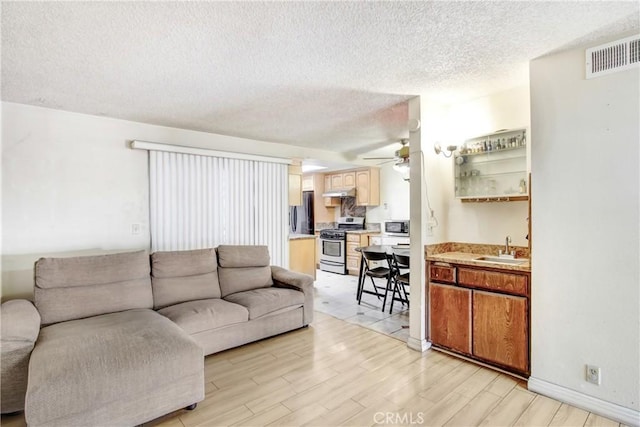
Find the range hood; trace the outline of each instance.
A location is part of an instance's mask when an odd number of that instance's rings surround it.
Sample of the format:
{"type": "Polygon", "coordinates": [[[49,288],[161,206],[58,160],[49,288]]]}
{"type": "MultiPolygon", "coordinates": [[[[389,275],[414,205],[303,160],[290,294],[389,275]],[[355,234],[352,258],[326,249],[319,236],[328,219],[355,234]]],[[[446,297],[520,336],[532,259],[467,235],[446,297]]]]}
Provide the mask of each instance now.
{"type": "Polygon", "coordinates": [[[355,197],[356,193],[356,190],[354,186],[350,188],[334,189],[323,193],[323,197],[355,197]]]}

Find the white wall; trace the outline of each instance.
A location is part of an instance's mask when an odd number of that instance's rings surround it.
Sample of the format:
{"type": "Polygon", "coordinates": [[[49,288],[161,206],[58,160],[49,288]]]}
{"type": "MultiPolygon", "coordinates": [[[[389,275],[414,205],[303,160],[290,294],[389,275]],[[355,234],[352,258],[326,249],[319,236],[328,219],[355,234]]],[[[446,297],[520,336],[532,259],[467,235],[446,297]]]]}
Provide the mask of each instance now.
{"type": "Polygon", "coordinates": [[[380,206],[372,207],[367,208],[366,219],[368,223],[381,223],[386,220],[391,219],[409,219],[410,215],[409,208],[409,189],[410,185],[408,181],[404,181],[402,175],[393,169],[393,162],[389,162],[380,166],[380,206]]]}
{"type": "Polygon", "coordinates": [[[10,103],[2,103],[2,298],[23,296],[30,297],[33,287],[33,262],[41,256],[98,253],[115,250],[149,248],[148,211],[148,167],[147,152],[128,148],[127,141],[135,139],[237,152],[276,156],[337,160],[338,154],[320,150],[309,150],[285,145],[145,124],[10,103]],[[141,233],[133,236],[130,228],[133,223],[141,224],[141,233]]]}
{"type": "MultiPolygon", "coordinates": [[[[447,219],[447,241],[493,244],[504,244],[505,236],[510,235],[514,245],[527,246],[526,236],[528,231],[528,202],[464,203],[454,198],[453,161],[438,155],[441,169],[440,181],[447,187],[447,210],[441,215],[447,219]]],[[[466,139],[493,132],[500,129],[510,129],[530,126],[530,109],[529,88],[525,86],[508,90],[464,103],[449,106],[447,117],[447,131],[439,141],[442,146],[453,145],[461,145],[466,139]]],[[[529,147],[537,143],[535,137],[529,139],[529,147]]],[[[534,186],[536,177],[531,177],[534,186]]]]}
{"type": "Polygon", "coordinates": [[[640,72],[636,69],[588,80],[584,78],[584,49],[577,49],[533,60],[530,67],[531,91],[533,196],[532,201],[532,378],[638,411],[640,407],[640,253],[639,162],[640,72]],[[602,371],[602,384],[598,386],[585,382],[585,364],[598,365],[602,371]]]}

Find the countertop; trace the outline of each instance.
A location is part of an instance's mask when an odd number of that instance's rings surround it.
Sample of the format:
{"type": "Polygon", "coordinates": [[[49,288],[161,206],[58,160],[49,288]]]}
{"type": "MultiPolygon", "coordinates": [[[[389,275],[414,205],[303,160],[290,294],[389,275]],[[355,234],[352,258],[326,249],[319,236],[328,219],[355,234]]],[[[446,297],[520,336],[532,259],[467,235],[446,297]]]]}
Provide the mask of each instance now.
{"type": "Polygon", "coordinates": [[[429,261],[438,262],[454,263],[457,264],[493,268],[503,270],[526,272],[530,272],[530,261],[528,258],[526,262],[517,265],[509,264],[503,264],[477,261],[476,259],[488,254],[478,254],[462,252],[446,252],[437,254],[427,255],[426,259],[429,261]]]}
{"type": "Polygon", "coordinates": [[[316,239],[317,237],[316,235],[300,234],[289,234],[289,240],[311,239],[316,239]]]}
{"type": "Polygon", "coordinates": [[[347,233],[354,234],[369,234],[376,235],[380,234],[380,231],[378,230],[346,230],[347,233]]]}

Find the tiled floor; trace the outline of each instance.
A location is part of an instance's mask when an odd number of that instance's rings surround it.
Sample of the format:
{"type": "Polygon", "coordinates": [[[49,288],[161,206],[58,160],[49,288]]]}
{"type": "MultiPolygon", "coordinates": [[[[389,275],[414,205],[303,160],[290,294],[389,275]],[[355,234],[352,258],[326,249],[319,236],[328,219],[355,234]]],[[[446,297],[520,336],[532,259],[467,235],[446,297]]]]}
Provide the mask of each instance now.
{"type": "MultiPolygon", "coordinates": [[[[409,336],[409,310],[399,302],[394,302],[393,313],[389,315],[391,292],[388,298],[384,314],[381,310],[383,302],[372,295],[364,294],[360,306],[356,301],[357,276],[341,275],[318,270],[315,285],[315,310],[322,312],[351,323],[360,325],[389,336],[406,342],[409,336]]],[[[369,282],[367,288],[371,287],[369,282]]]]}

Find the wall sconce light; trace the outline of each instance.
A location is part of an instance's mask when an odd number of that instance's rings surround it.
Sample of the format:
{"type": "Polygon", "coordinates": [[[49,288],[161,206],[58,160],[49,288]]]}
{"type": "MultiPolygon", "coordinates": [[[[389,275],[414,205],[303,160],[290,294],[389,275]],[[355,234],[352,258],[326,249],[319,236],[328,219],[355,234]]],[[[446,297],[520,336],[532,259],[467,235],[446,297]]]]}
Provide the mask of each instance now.
{"type": "Polygon", "coordinates": [[[434,146],[434,150],[436,154],[437,155],[442,153],[445,157],[450,158],[453,153],[453,152],[457,150],[457,146],[455,145],[451,145],[447,146],[446,151],[448,151],[448,155],[445,151],[445,149],[442,149],[440,145],[436,143],[434,146]]]}

